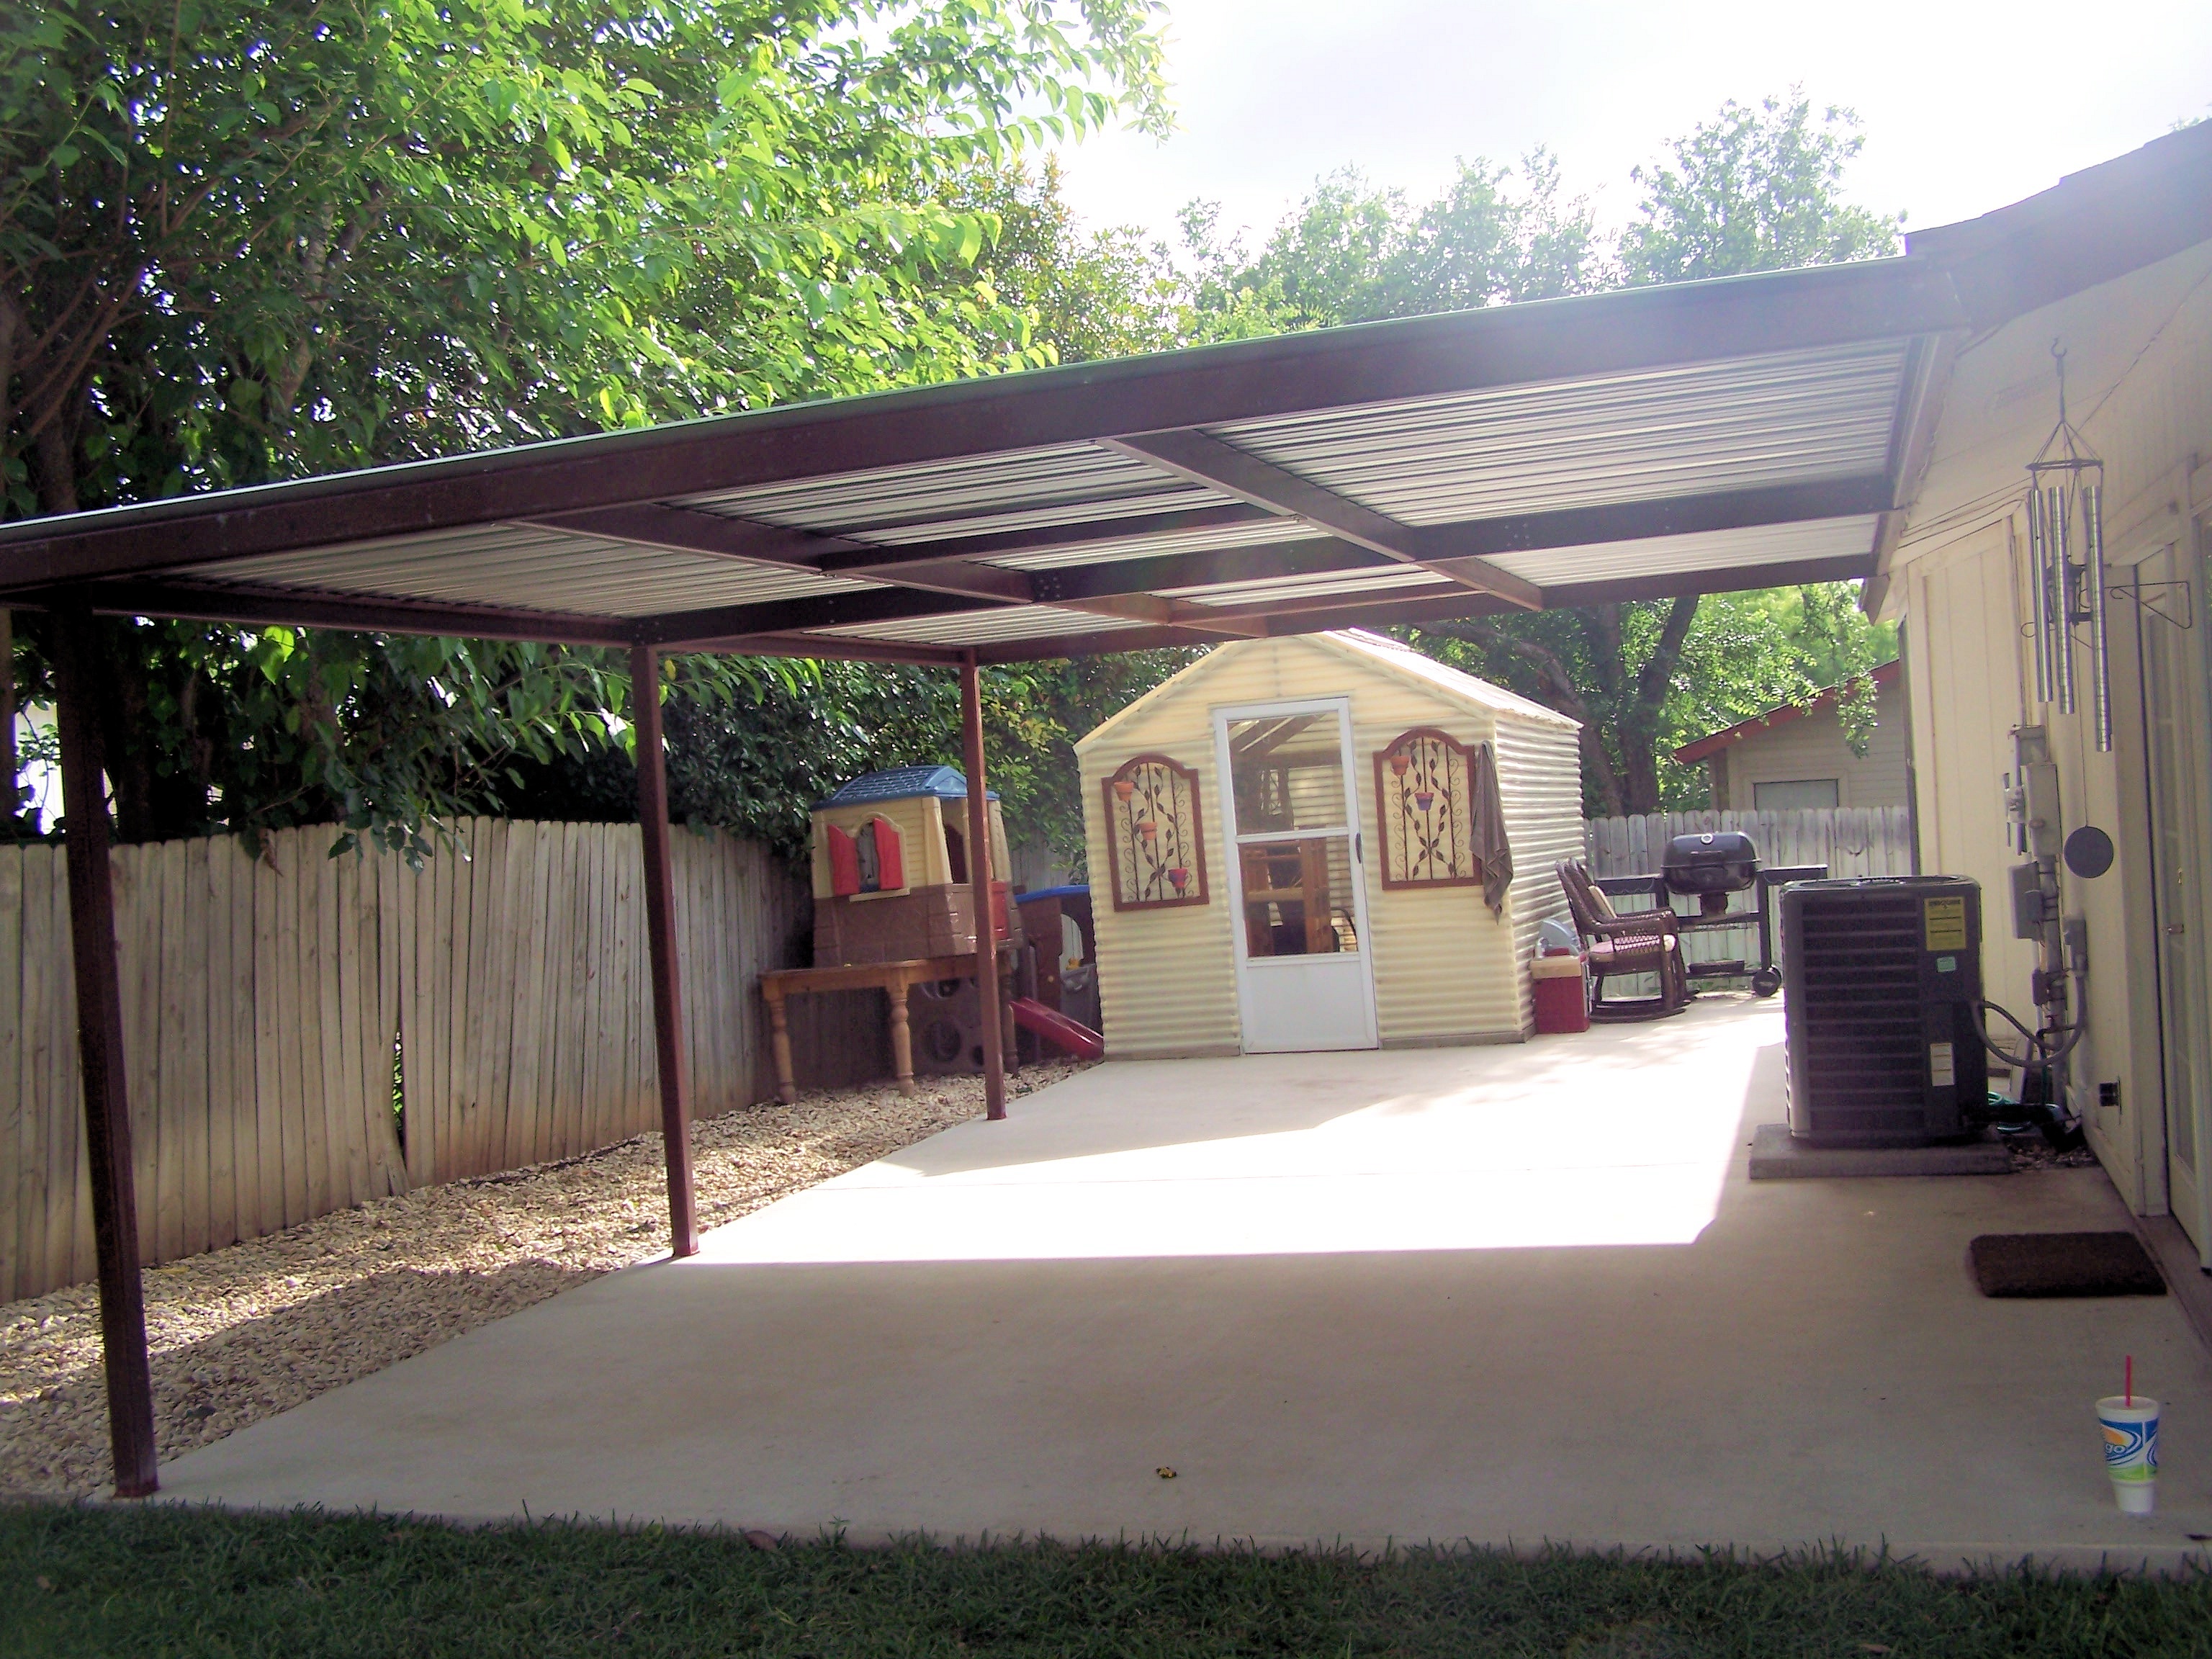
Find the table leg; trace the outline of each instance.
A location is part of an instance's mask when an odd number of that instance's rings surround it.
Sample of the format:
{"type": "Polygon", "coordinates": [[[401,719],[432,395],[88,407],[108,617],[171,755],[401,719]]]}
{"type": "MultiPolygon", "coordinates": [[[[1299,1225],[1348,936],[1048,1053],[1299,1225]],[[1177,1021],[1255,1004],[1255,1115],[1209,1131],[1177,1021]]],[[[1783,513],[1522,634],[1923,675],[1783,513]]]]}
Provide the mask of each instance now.
{"type": "Polygon", "coordinates": [[[794,1103],[798,1097],[785,1001],[781,990],[763,989],[770,1019],[772,1049],[776,1073],[779,1099],[787,1103],[794,1103]]]}
{"type": "Polygon", "coordinates": [[[889,1001],[890,1038],[896,1079],[901,1093],[910,1096],[915,1092],[912,1060],[908,1001],[908,985],[902,976],[894,976],[885,987],[889,1001]]]}

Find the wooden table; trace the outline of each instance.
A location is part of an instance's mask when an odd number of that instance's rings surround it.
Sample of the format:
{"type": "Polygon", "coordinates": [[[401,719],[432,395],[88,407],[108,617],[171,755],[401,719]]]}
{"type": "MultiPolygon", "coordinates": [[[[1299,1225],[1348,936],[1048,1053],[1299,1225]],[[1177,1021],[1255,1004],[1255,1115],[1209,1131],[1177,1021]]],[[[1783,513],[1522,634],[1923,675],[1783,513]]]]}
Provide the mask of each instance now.
{"type": "MultiPolygon", "coordinates": [[[[889,1006],[889,1036],[896,1078],[902,1093],[913,1094],[915,1088],[907,994],[915,984],[975,977],[975,956],[964,952],[956,955],[886,963],[773,970],[761,975],[760,988],[769,1009],[780,1100],[795,1102],[797,1091],[786,1006],[787,996],[877,988],[885,992],[889,1006]]],[[[997,954],[1002,988],[1000,1007],[1007,1068],[1014,1068],[1016,1040],[1010,983],[1012,949],[1002,943],[997,954]]]]}

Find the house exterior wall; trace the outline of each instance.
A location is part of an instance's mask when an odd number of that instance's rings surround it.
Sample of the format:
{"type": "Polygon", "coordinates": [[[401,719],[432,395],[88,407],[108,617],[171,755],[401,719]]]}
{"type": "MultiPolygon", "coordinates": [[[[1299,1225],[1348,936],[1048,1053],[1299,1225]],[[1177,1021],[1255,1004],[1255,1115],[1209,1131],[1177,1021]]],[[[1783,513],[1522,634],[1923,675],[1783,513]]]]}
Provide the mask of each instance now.
{"type": "Polygon", "coordinates": [[[1227,817],[1216,763],[1213,714],[1222,708],[1301,699],[1348,697],[1352,712],[1353,790],[1366,858],[1362,871],[1380,1042],[1386,1047],[1520,1039],[1528,1028],[1528,994],[1516,936],[1533,938],[1535,918],[1561,907],[1549,860],[1580,852],[1579,775],[1573,730],[1518,721],[1468,704],[1318,636],[1239,642],[1216,649],[1078,745],[1094,902],[1103,1016],[1109,1054],[1120,1059],[1241,1050],[1227,817]],[[1385,891],[1380,876],[1373,756],[1409,727],[1434,726],[1469,744],[1498,739],[1501,788],[1518,872],[1502,917],[1493,918],[1476,886],[1385,891]],[[1205,905],[1122,913],[1111,903],[1103,782],[1133,756],[1162,753],[1197,772],[1209,902],[1205,905]],[[1554,830],[1544,816],[1555,806],[1565,821],[1554,830]],[[1524,803],[1508,772],[1533,792],[1524,803]],[[1524,893],[1532,915],[1520,925],[1524,893]]]}
{"type": "Polygon", "coordinates": [[[1908,717],[1904,687],[1893,679],[1875,688],[1876,720],[1863,757],[1853,754],[1845,738],[1838,710],[1832,704],[1730,744],[1713,759],[1726,762],[1725,799],[1714,802],[1717,810],[1751,811],[1756,805],[1756,786],[1760,783],[1834,778],[1838,781],[1838,806],[1850,808],[1905,805],[1908,801],[1908,717]]]}
{"type": "MultiPolygon", "coordinates": [[[[2074,716],[2034,696],[2022,471],[2057,416],[2049,342],[2067,341],[2073,409],[2086,439],[2106,464],[2106,538],[2113,583],[2130,584],[2136,567],[2174,548],[2191,583],[2195,619],[2183,648],[2202,653],[2207,612],[2203,565],[2188,551],[2191,515],[2212,507],[2202,467],[2212,450],[2212,244],[2015,320],[1961,355],[1919,501],[1902,538],[1884,613],[1905,617],[1917,800],[1924,869],[1972,876],[1984,886],[1987,994],[2027,1018],[2029,945],[2012,940],[2006,872],[2024,856],[2007,844],[2002,791],[2014,766],[2013,730],[2023,722],[2045,726],[2058,769],[2064,828],[2094,823],[2113,836],[2115,867],[2095,881],[2062,875],[2062,912],[2087,923],[2087,1033],[2071,1063],[2073,1099],[2101,1162],[2139,1213],[2160,1213],[2166,1205],[2160,994],[2138,629],[2169,626],[2117,596],[2110,606],[2115,751],[2095,750],[2087,686],[2074,716]],[[2100,1104],[2101,1084],[2115,1085],[2118,1104],[2100,1104]]],[[[2192,787],[2212,775],[2212,761],[2198,754],[2192,787]]],[[[2193,1007],[2190,1020],[2212,1019],[2212,1008],[2193,1007]]]]}

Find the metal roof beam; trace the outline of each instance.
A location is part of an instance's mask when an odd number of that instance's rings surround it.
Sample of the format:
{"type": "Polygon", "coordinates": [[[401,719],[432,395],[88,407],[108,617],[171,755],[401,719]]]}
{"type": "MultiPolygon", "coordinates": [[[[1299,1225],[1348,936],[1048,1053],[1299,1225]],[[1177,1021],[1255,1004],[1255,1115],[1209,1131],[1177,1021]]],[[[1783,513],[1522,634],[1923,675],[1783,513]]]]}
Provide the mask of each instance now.
{"type": "Polygon", "coordinates": [[[1544,599],[1535,586],[1475,557],[1456,557],[1449,569],[1436,565],[1418,547],[1414,529],[1195,428],[1187,428],[1101,441],[1102,447],[1147,461],[1164,470],[1224,490],[1405,563],[1435,568],[1459,585],[1492,593],[1525,609],[1541,609],[1544,599]]]}
{"type": "MultiPolygon", "coordinates": [[[[1821,520],[1864,516],[1886,511],[1892,506],[1895,486],[1887,473],[1868,475],[1516,515],[1423,528],[1416,533],[1427,561],[1443,568],[1463,558],[1636,541],[1663,537],[1772,526],[1821,520]]],[[[1547,605],[1560,604],[1546,590],[1547,605]]]]}
{"type": "MultiPolygon", "coordinates": [[[[822,574],[820,560],[833,554],[864,556],[876,550],[867,544],[837,537],[657,503],[650,503],[515,521],[558,532],[572,532],[634,544],[717,556],[822,574]]],[[[939,556],[904,565],[881,579],[900,586],[1016,604],[1030,602],[1028,578],[1019,572],[967,564],[939,556]]]]}
{"type": "Polygon", "coordinates": [[[514,523],[647,546],[724,556],[793,568],[813,570],[823,555],[862,545],[837,538],[656,502],[641,503],[517,519],[514,523]]]}
{"type": "Polygon", "coordinates": [[[1403,568],[1396,562],[1340,540],[1319,538],[1188,553],[1150,556],[1029,573],[1038,603],[1070,604],[1089,598],[1124,593],[1160,593],[1176,590],[1364,569],[1395,571],[1403,568]]]}
{"type": "Polygon", "coordinates": [[[254,586],[204,586],[180,582],[122,580],[7,597],[10,606],[42,608],[64,593],[100,614],[187,619],[254,627],[304,626],[377,633],[629,647],[635,624],[623,618],[254,586]]]}
{"type": "Polygon", "coordinates": [[[714,607],[640,618],[634,625],[635,640],[672,652],[717,648],[714,641],[865,623],[900,621],[994,608],[968,595],[933,593],[896,586],[796,599],[714,607]]]}
{"type": "Polygon", "coordinates": [[[681,648],[684,653],[757,655],[955,666],[964,659],[962,649],[911,643],[786,633],[763,633],[688,643],[681,648]]]}
{"type": "Polygon", "coordinates": [[[1123,543],[1149,536],[1255,523],[1278,519],[1279,514],[1241,501],[1218,506],[1096,518],[1073,524],[967,535],[895,544],[861,544],[854,550],[827,554],[817,567],[826,574],[869,575],[883,573],[886,580],[897,580],[891,574],[908,563],[947,558],[984,559],[1029,553],[1076,550],[1092,544],[1123,543]]]}
{"type": "MultiPolygon", "coordinates": [[[[1772,564],[1671,573],[1547,588],[1546,594],[1551,608],[1676,598],[1690,594],[1863,578],[1869,561],[1863,553],[1772,564]]],[[[1348,605],[1340,595],[1277,609],[1267,619],[1268,635],[1289,635],[1354,627],[1380,628],[1517,613],[1517,609],[1495,596],[1462,589],[1455,593],[1371,600],[1348,605]]],[[[1095,635],[1072,635],[1030,639],[977,647],[979,661],[1000,664],[1188,645],[1206,630],[1200,617],[1173,629],[1160,628],[1095,635]]],[[[1241,617],[1234,611],[1220,617],[1212,637],[1223,641],[1244,635],[1231,630],[1241,617]]]]}

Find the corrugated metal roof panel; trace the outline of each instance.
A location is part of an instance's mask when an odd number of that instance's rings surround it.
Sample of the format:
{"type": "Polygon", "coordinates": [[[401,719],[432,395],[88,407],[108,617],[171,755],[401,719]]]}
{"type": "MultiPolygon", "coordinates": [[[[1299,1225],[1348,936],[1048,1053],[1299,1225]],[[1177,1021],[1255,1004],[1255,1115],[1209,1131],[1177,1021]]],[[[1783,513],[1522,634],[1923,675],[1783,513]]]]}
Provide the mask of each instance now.
{"type": "Polygon", "coordinates": [[[981,532],[1042,528],[1097,518],[1221,503],[1231,499],[1116,453],[1085,442],[890,468],[684,498],[684,507],[889,544],[909,544],[981,532]]]}
{"type": "Polygon", "coordinates": [[[1127,559],[1326,538],[1330,533],[1295,520],[1272,517],[1248,523],[1159,532],[1146,536],[1110,538],[1034,552],[1000,556],[982,561],[1000,567],[1034,571],[1107,563],[1127,559]]]}
{"type": "Polygon", "coordinates": [[[1753,528],[1648,538],[1634,542],[1544,550],[1495,556],[1492,562],[1541,587],[1624,578],[1759,566],[1862,554],[1871,559],[1879,517],[1866,515],[1753,528]]]}
{"type": "Polygon", "coordinates": [[[1144,622],[1049,606],[1031,605],[960,612],[896,621],[848,624],[808,630],[808,634],[890,642],[953,646],[982,645],[1028,639],[1114,632],[1149,626],[1144,622]]]}
{"type": "Polygon", "coordinates": [[[1412,588],[1453,586],[1448,577],[1410,565],[1395,569],[1374,568],[1221,584],[1163,591],[1163,596],[1182,598],[1200,605],[1218,606],[1285,602],[1299,598],[1340,594],[1349,603],[1367,593],[1399,595],[1412,588]]]}
{"type": "Polygon", "coordinates": [[[368,543],[264,556],[190,568],[179,574],[209,580],[283,586],[331,592],[434,600],[585,615],[632,616],[850,592],[882,586],[876,582],[520,525],[495,524],[368,543]]]}
{"type": "Polygon", "coordinates": [[[1240,448],[1407,523],[1420,525],[1875,473],[1885,467],[1908,354],[1906,342],[1887,341],[1686,365],[1635,374],[1520,386],[1225,424],[1211,429],[1240,448]]]}

